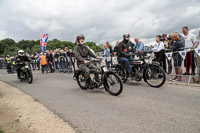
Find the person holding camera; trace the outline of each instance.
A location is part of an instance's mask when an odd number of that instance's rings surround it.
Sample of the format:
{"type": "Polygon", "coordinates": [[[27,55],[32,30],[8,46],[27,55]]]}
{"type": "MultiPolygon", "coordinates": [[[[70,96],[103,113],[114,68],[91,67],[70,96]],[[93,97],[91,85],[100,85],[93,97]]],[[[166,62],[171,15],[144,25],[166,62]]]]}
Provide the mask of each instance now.
{"type": "Polygon", "coordinates": [[[159,62],[159,63],[161,66],[164,59],[165,61],[165,49],[164,44],[161,40],[162,36],[161,38],[161,35],[157,35],[156,38],[156,45],[155,43],[153,50],[152,48],[153,54],[154,55],[152,55],[154,59],[154,61],[159,62]]]}
{"type": "MultiPolygon", "coordinates": [[[[171,38],[166,36],[168,35],[164,33],[162,36],[162,40],[164,44],[165,48],[166,49],[170,49],[171,47],[171,38]]],[[[167,74],[171,74],[172,70],[172,60],[171,59],[169,60],[167,59],[168,66],[168,70],[167,74]]],[[[163,61],[163,63],[164,67],[163,67],[165,70],[166,72],[166,57],[163,61]]]]}
{"type": "Polygon", "coordinates": [[[182,75],[182,71],[181,67],[182,61],[183,60],[181,56],[178,51],[180,51],[182,49],[185,47],[185,41],[183,37],[177,33],[176,32],[171,34],[171,38],[173,42],[171,46],[172,51],[177,51],[176,53],[173,53],[172,58],[173,56],[175,70],[176,74],[176,77],[172,79],[169,80],[173,81],[182,81],[182,77],[179,75],[182,75]]]}

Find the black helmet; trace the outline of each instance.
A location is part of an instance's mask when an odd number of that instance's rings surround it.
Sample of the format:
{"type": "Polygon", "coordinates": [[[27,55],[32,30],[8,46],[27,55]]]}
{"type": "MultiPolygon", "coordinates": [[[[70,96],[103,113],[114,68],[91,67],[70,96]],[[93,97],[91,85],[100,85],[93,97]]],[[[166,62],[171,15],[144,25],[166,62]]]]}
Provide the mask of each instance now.
{"type": "Polygon", "coordinates": [[[123,36],[123,39],[130,37],[130,34],[126,33],[128,34],[124,34],[123,36]]]}
{"type": "Polygon", "coordinates": [[[79,42],[80,38],[81,39],[85,40],[85,38],[83,34],[81,34],[76,37],[76,41],[79,42]]]}

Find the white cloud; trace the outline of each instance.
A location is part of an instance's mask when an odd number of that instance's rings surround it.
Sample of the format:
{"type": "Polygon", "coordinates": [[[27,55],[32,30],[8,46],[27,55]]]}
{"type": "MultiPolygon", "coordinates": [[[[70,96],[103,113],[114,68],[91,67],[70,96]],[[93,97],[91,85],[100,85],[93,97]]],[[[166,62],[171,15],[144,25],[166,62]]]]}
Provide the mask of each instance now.
{"type": "Polygon", "coordinates": [[[0,40],[1,40],[7,37],[7,35],[6,31],[0,31],[0,40]]]}
{"type": "Polygon", "coordinates": [[[138,36],[148,43],[148,38],[153,38],[158,34],[167,33],[171,33],[175,31],[181,32],[181,27],[186,25],[191,29],[198,29],[200,26],[200,18],[199,14],[200,10],[200,0],[183,1],[179,0],[169,1],[143,0],[145,1],[137,0],[103,0],[99,1],[91,0],[55,0],[57,1],[49,0],[0,0],[0,15],[1,19],[0,24],[0,31],[6,31],[6,34],[0,33],[1,37],[0,38],[7,37],[12,37],[17,41],[23,39],[39,39],[42,33],[50,33],[50,39],[57,38],[61,40],[65,40],[74,41],[76,36],[82,32],[86,37],[86,41],[94,41],[98,43],[105,43],[107,40],[113,43],[117,40],[121,40],[124,33],[130,33],[132,41],[134,36],[138,36]]]}

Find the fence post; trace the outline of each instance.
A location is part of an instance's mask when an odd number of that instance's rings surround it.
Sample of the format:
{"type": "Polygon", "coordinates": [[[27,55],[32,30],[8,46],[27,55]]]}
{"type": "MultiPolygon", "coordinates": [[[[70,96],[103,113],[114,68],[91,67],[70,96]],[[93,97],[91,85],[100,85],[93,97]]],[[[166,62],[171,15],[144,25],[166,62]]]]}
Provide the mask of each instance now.
{"type": "Polygon", "coordinates": [[[199,79],[198,83],[200,83],[200,60],[200,56],[198,56],[199,58],[198,59],[198,63],[199,67],[198,65],[199,71],[198,69],[199,73],[198,71],[199,76],[198,74],[199,79]]]}

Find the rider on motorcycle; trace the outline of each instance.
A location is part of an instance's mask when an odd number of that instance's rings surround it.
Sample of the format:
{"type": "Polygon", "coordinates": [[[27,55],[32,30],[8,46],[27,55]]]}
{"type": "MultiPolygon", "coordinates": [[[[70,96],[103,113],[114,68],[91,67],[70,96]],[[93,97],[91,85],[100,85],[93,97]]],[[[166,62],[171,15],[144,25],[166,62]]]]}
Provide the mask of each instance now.
{"type": "MultiPolygon", "coordinates": [[[[90,73],[90,69],[97,69],[97,66],[96,66],[89,61],[88,62],[88,57],[92,57],[98,59],[99,59],[96,55],[92,53],[92,52],[89,48],[84,45],[84,41],[85,39],[84,35],[81,34],[76,37],[76,42],[77,46],[76,46],[74,51],[76,60],[77,60],[77,65],[80,71],[85,72],[85,79],[88,80],[90,76],[89,77],[90,73]]],[[[98,83],[98,79],[99,79],[97,74],[95,74],[95,79],[98,83]]]]}
{"type": "Polygon", "coordinates": [[[6,59],[5,59],[7,67],[7,72],[10,73],[11,71],[11,60],[10,55],[7,55],[6,59]]]}
{"type": "Polygon", "coordinates": [[[133,59],[129,53],[133,51],[134,45],[135,44],[130,41],[130,34],[124,34],[123,37],[123,42],[122,40],[119,44],[118,51],[118,55],[119,61],[124,63],[127,71],[128,71],[128,73],[131,77],[132,73],[132,69],[130,63],[130,61],[134,60],[133,59]]]}
{"type": "Polygon", "coordinates": [[[17,76],[19,80],[20,77],[20,72],[22,71],[21,68],[24,67],[24,62],[30,62],[29,58],[25,55],[23,50],[19,50],[18,52],[18,56],[16,58],[16,62],[15,60],[17,67],[16,72],[17,70],[17,76]],[[20,63],[21,61],[22,63],[23,64],[20,63]]]}

